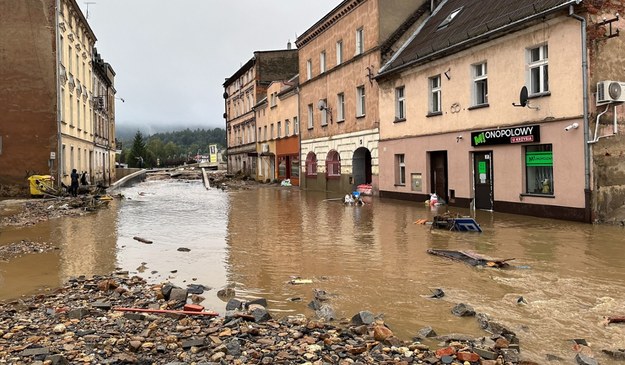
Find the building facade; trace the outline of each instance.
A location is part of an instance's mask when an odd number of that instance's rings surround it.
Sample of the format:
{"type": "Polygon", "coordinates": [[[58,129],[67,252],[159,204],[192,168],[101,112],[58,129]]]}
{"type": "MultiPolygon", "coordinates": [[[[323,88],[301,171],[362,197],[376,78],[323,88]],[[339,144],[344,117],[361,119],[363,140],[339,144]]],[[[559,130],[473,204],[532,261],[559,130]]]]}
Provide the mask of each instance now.
{"type": "Polygon", "coordinates": [[[291,185],[299,185],[299,137],[297,88],[298,84],[298,75],[288,80],[272,82],[267,90],[267,97],[255,106],[256,121],[258,141],[257,147],[258,159],[257,180],[265,182],[290,180],[291,185]]]}
{"type": "Polygon", "coordinates": [[[378,143],[379,137],[378,86],[373,80],[382,63],[382,45],[423,5],[424,1],[413,2],[389,0],[346,0],[341,3],[299,37],[296,42],[299,52],[300,94],[299,98],[302,178],[300,185],[306,189],[339,193],[350,192],[359,184],[372,184],[374,193],[378,190],[379,154],[378,143]]]}
{"type": "Polygon", "coordinates": [[[115,133],[115,97],[116,91],[114,85],[115,73],[111,65],[103,60],[98,52],[94,48],[93,71],[94,69],[93,107],[94,148],[92,160],[93,164],[91,176],[92,181],[97,184],[109,185],[116,180],[115,171],[116,146],[115,133]]]}
{"type": "Polygon", "coordinates": [[[72,169],[89,172],[93,176],[94,162],[94,89],[93,53],[96,37],[75,0],[50,0],[39,2],[20,2],[1,0],[0,13],[7,14],[0,25],[0,40],[5,56],[0,73],[0,82],[3,86],[0,92],[0,185],[27,186],[26,179],[33,174],[52,175],[58,185],[62,183],[69,184],[69,175],[72,169]]]}
{"type": "Polygon", "coordinates": [[[411,38],[382,69],[377,78],[380,86],[381,139],[380,144],[381,196],[423,201],[434,193],[451,205],[580,221],[591,221],[591,172],[588,168],[588,120],[584,104],[590,90],[584,88],[586,73],[582,67],[585,48],[581,38],[580,20],[572,16],[576,10],[577,1],[551,0],[531,7],[512,1],[473,2],[465,0],[450,0],[440,4],[411,38]]]}
{"type": "Polygon", "coordinates": [[[255,177],[257,173],[257,161],[258,157],[256,140],[256,121],[253,107],[267,95],[267,89],[272,81],[288,79],[293,75],[297,74],[297,50],[290,49],[273,51],[256,51],[250,60],[223,83],[224,90],[225,108],[224,117],[226,121],[228,173],[241,174],[246,176],[255,177]]]}

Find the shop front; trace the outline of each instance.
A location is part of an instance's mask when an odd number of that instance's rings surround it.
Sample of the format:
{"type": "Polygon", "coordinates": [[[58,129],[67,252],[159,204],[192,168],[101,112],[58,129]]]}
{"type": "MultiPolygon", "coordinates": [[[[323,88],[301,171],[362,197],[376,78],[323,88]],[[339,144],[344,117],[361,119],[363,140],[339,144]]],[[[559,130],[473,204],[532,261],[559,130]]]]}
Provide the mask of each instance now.
{"type": "Polygon", "coordinates": [[[381,166],[384,166],[381,181],[381,197],[385,197],[419,201],[427,200],[434,193],[449,205],[493,211],[579,221],[584,221],[588,199],[585,189],[584,139],[582,129],[566,130],[566,126],[574,122],[581,124],[581,120],[562,120],[492,129],[475,130],[427,136],[380,141],[381,166]]]}

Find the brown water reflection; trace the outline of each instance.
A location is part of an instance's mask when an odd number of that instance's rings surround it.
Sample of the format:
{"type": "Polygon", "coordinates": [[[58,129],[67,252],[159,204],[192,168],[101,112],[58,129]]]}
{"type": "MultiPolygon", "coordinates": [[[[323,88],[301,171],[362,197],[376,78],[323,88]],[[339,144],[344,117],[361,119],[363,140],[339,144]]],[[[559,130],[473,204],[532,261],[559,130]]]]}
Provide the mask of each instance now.
{"type": "Polygon", "coordinates": [[[118,211],[117,202],[112,202],[110,206],[95,213],[77,217],[70,217],[55,219],[32,226],[19,228],[11,227],[3,227],[0,233],[0,245],[8,244],[26,239],[36,242],[47,242],[59,249],[43,254],[29,254],[0,264],[0,299],[14,298],[20,295],[31,294],[43,289],[57,287],[72,277],[83,275],[89,276],[109,273],[115,270],[117,237],[116,220],[118,211]]]}
{"type": "MultiPolygon", "coordinates": [[[[599,323],[603,316],[625,312],[625,278],[623,244],[623,229],[477,211],[476,218],[484,230],[481,234],[448,232],[414,224],[418,218],[429,218],[437,212],[416,203],[384,200],[362,207],[345,207],[337,200],[327,200],[324,194],[302,193],[295,190],[263,189],[256,192],[232,193],[228,230],[228,257],[229,278],[250,297],[269,297],[273,310],[288,313],[313,313],[305,307],[313,297],[313,287],[336,294],[331,303],[340,317],[348,317],[363,309],[383,314],[393,330],[402,337],[411,338],[422,327],[430,325],[439,333],[462,332],[478,335],[483,333],[472,319],[454,317],[449,311],[456,303],[464,302],[502,322],[520,335],[525,359],[543,362],[548,352],[570,360],[572,356],[570,338],[587,338],[596,350],[625,346],[625,331],[619,326],[602,327],[599,323]],[[515,258],[513,270],[480,269],[428,255],[427,248],[470,250],[495,257],[515,258]],[[288,283],[293,275],[313,279],[315,284],[295,286],[288,283]],[[433,288],[443,288],[447,295],[441,300],[426,298],[433,288]],[[521,306],[516,303],[520,295],[530,304],[521,306]],[[301,302],[288,301],[294,297],[302,298],[301,302]]],[[[453,210],[468,215],[469,211],[453,210]]]]}
{"type": "MultiPolygon", "coordinates": [[[[306,305],[313,297],[313,288],[323,289],[334,295],[330,301],[339,317],[349,317],[363,309],[382,315],[398,336],[408,339],[424,326],[431,326],[440,334],[455,332],[484,335],[473,318],[456,318],[449,312],[456,303],[465,302],[503,323],[520,336],[523,358],[544,364],[546,353],[560,356],[569,364],[574,356],[569,338],[585,338],[590,342],[601,364],[611,364],[600,353],[601,348],[625,348],[625,326],[615,325],[605,327],[600,324],[602,316],[625,314],[625,271],[622,228],[589,225],[521,216],[476,212],[476,218],[484,230],[482,234],[448,232],[413,223],[419,218],[430,218],[438,212],[417,203],[378,199],[363,207],[346,207],[339,201],[320,193],[301,192],[295,188],[261,188],[257,190],[224,192],[217,190],[206,191],[199,182],[147,182],[124,190],[125,199],[92,216],[59,219],[33,228],[3,231],[0,235],[0,244],[25,237],[55,242],[61,250],[42,255],[31,255],[0,265],[0,297],[7,298],[47,286],[53,286],[75,275],[105,273],[120,267],[155,282],[170,280],[179,286],[197,282],[215,288],[205,293],[205,307],[223,312],[226,304],[216,297],[216,289],[233,283],[240,298],[266,297],[273,314],[278,316],[293,313],[314,314],[306,305]],[[491,256],[515,259],[511,270],[479,269],[426,254],[428,248],[471,250],[491,256]],[[292,286],[289,282],[295,276],[313,279],[313,284],[292,286]],[[447,295],[441,300],[427,298],[433,288],[442,288],[447,295]],[[133,240],[134,235],[155,241],[151,246],[133,240]],[[518,296],[523,296],[529,304],[517,305],[518,296]],[[179,247],[191,248],[191,252],[178,252],[179,247]]],[[[450,209],[467,215],[472,212],[450,209]]]]}

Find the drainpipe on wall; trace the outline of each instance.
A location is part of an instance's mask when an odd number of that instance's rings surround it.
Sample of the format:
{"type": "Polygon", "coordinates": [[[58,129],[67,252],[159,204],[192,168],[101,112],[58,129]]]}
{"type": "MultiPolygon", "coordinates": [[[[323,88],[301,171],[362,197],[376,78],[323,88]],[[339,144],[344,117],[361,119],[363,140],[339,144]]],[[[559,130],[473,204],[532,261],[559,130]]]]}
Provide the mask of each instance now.
{"type": "Polygon", "coordinates": [[[591,183],[590,161],[591,157],[590,146],[588,143],[589,139],[589,121],[588,115],[589,111],[588,88],[588,71],[587,48],[587,43],[586,32],[587,24],[585,18],[574,13],[574,5],[569,5],[569,16],[580,21],[581,25],[582,66],[583,96],[583,115],[584,149],[585,171],[585,203],[586,215],[585,220],[590,223],[591,219],[591,209],[590,205],[591,189],[590,183],[591,183]]]}
{"type": "MultiPolygon", "coordinates": [[[[64,50],[59,50],[60,44],[60,39],[59,22],[61,9],[60,0],[55,0],[55,25],[56,47],[55,67],[56,81],[57,109],[56,111],[57,135],[57,151],[56,155],[57,171],[57,185],[60,189],[62,182],[62,169],[63,163],[61,129],[61,110],[62,106],[61,95],[61,87],[60,82],[59,67],[61,60],[60,54],[64,50]]],[[[49,159],[51,170],[54,162],[49,159]]]]}

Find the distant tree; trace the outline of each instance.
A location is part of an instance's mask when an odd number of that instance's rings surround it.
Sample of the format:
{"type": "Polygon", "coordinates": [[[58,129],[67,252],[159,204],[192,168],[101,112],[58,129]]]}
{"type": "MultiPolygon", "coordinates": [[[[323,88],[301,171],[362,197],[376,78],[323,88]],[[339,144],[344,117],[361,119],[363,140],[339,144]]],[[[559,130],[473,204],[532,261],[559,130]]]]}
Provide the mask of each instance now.
{"type": "Polygon", "coordinates": [[[129,167],[137,167],[141,168],[146,167],[147,158],[147,154],[146,145],[142,135],[140,131],[137,131],[134,138],[132,146],[128,155],[127,160],[129,167]]]}

